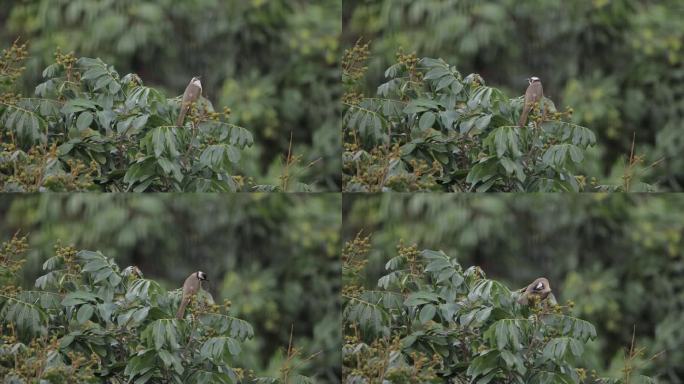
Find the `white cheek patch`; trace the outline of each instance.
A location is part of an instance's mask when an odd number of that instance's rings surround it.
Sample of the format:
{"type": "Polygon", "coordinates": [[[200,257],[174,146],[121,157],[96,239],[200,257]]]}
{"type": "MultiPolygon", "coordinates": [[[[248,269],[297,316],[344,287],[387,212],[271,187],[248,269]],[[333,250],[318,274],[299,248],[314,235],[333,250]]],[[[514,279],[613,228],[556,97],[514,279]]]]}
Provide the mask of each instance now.
{"type": "Polygon", "coordinates": [[[544,287],[543,283],[539,282],[541,283],[539,283],[535,286],[535,290],[542,290],[544,287]]]}

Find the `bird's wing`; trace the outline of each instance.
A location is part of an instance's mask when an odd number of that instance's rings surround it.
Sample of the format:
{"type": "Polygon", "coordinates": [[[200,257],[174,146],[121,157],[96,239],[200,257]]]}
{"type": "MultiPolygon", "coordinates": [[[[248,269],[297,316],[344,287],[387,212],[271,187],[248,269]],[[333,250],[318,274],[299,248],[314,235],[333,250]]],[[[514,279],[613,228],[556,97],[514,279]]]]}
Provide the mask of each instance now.
{"type": "Polygon", "coordinates": [[[185,89],[183,96],[176,126],[182,126],[184,121],[185,116],[190,107],[190,105],[198,99],[201,92],[201,89],[191,84],[185,89]]]}
{"type": "Polygon", "coordinates": [[[184,100],[186,100],[190,103],[197,101],[201,92],[201,89],[193,85],[187,88],[184,94],[184,100]]]}

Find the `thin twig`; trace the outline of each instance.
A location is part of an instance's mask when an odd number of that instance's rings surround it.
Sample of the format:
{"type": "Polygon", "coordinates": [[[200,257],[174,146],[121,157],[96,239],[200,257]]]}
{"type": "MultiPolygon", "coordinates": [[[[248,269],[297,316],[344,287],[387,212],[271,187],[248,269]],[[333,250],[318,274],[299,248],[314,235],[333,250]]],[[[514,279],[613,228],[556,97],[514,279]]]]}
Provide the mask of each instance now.
{"type": "Polygon", "coordinates": [[[292,149],[293,131],[290,132],[290,137],[287,156],[284,171],[283,169],[283,174],[281,177],[281,189],[284,193],[288,190],[289,178],[289,170],[292,163],[292,149]]]}

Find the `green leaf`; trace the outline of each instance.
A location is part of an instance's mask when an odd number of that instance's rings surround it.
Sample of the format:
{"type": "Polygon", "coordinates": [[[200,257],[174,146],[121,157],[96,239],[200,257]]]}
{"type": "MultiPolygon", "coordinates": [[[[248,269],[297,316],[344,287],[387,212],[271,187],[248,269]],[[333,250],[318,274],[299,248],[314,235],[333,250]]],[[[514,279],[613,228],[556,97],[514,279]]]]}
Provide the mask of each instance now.
{"type": "Polygon", "coordinates": [[[419,315],[419,319],[420,323],[424,324],[433,319],[433,318],[436,313],[436,307],[432,304],[428,304],[424,306],[423,306],[421,310],[419,315]]]}
{"type": "Polygon", "coordinates": [[[566,360],[568,355],[569,354],[578,358],[583,352],[583,347],[578,340],[568,337],[560,337],[549,340],[543,349],[542,356],[546,359],[555,361],[560,363],[566,360]]]}
{"type": "Polygon", "coordinates": [[[438,79],[452,75],[448,68],[445,66],[441,67],[436,67],[431,69],[424,75],[423,79],[426,80],[433,80],[438,79]]]}
{"type": "Polygon", "coordinates": [[[137,299],[145,301],[149,300],[154,298],[160,294],[162,290],[158,283],[155,282],[155,281],[142,278],[138,278],[131,284],[128,290],[125,295],[127,301],[133,301],[137,299]]]}
{"type": "Polygon", "coordinates": [[[491,114],[485,114],[485,115],[478,117],[476,121],[475,122],[475,126],[478,130],[482,131],[486,128],[488,127],[493,115],[491,114]]]}
{"type": "Polygon", "coordinates": [[[581,149],[571,144],[557,144],[548,148],[543,155],[542,159],[543,163],[555,169],[564,169],[569,157],[574,162],[580,162],[583,158],[583,153],[581,149]]]}
{"type": "Polygon", "coordinates": [[[200,156],[200,163],[216,172],[229,169],[230,164],[237,164],[240,159],[240,153],[238,149],[231,145],[227,144],[215,144],[207,147],[200,156]]]}
{"type": "Polygon", "coordinates": [[[379,300],[368,301],[372,297],[365,296],[358,298],[351,298],[343,310],[343,318],[352,323],[357,323],[363,330],[372,334],[380,334],[384,332],[387,320],[388,320],[388,313],[383,306],[379,305],[379,300]]]}
{"type": "Polygon", "coordinates": [[[48,319],[47,313],[39,306],[16,298],[0,294],[0,318],[5,322],[10,322],[16,327],[20,334],[28,334],[33,336],[42,334],[46,334],[47,330],[43,325],[48,319]]]}
{"type": "Polygon", "coordinates": [[[576,384],[572,378],[567,375],[560,373],[545,371],[539,371],[534,373],[532,377],[528,380],[530,384],[576,384]]]}
{"type": "Polygon", "coordinates": [[[173,354],[168,351],[164,349],[157,351],[163,363],[167,368],[172,367],[177,374],[181,375],[184,371],[181,359],[175,354],[173,354]]]}
{"type": "Polygon", "coordinates": [[[78,112],[89,110],[95,111],[97,108],[97,104],[90,100],[81,98],[77,98],[75,99],[71,99],[66,102],[62,108],[62,114],[69,115],[78,112]]]}
{"type": "Polygon", "coordinates": [[[501,164],[504,168],[507,174],[509,175],[513,174],[516,170],[516,163],[507,157],[506,158],[505,156],[500,158],[500,162],[501,164]]]}
{"type": "Polygon", "coordinates": [[[456,81],[457,81],[453,76],[449,75],[442,77],[437,84],[435,91],[439,91],[449,86],[456,81]]]}
{"type": "Polygon", "coordinates": [[[84,305],[81,305],[77,313],[77,319],[78,323],[82,324],[86,322],[86,321],[90,319],[94,311],[94,307],[92,305],[86,304],[82,304],[84,305]]]}
{"type": "Polygon", "coordinates": [[[590,323],[584,320],[569,316],[553,314],[549,314],[543,318],[544,323],[556,329],[560,336],[569,336],[584,342],[596,338],[596,331],[594,326],[590,323]]]}
{"type": "Polygon", "coordinates": [[[434,124],[436,119],[436,115],[432,112],[429,112],[429,111],[422,114],[420,119],[419,122],[419,128],[422,132],[423,131],[427,130],[428,128],[432,128],[434,124]]]}
{"type": "Polygon", "coordinates": [[[506,349],[517,351],[521,349],[527,344],[530,333],[530,326],[529,321],[522,319],[501,319],[492,324],[484,333],[484,337],[492,347],[500,351],[506,349]]]}
{"type": "Polygon", "coordinates": [[[200,357],[208,359],[216,363],[222,363],[220,362],[228,363],[230,355],[236,356],[240,353],[241,349],[239,342],[231,337],[223,336],[219,337],[212,337],[203,344],[200,350],[200,357]]]}
{"type": "Polygon", "coordinates": [[[165,157],[160,157],[156,160],[166,175],[172,175],[177,182],[181,182],[183,179],[183,175],[180,163],[179,162],[170,160],[165,157]]]}
{"type": "Polygon", "coordinates": [[[143,375],[153,370],[157,369],[157,351],[148,349],[139,351],[136,355],[129,359],[124,370],[124,374],[131,378],[139,375],[143,375]]]}
{"type": "Polygon", "coordinates": [[[514,368],[518,374],[523,375],[527,372],[527,368],[525,366],[523,358],[519,355],[511,352],[507,350],[501,350],[500,355],[505,362],[508,368],[514,368]]]}
{"type": "MultiPolygon", "coordinates": [[[[131,123],[131,127],[135,133],[140,132],[147,122],[150,116],[150,115],[145,114],[135,117],[131,123]]],[[[175,140],[171,143],[175,145],[175,140]]],[[[176,153],[177,155],[177,152],[173,152],[171,153],[176,153]]]]}
{"type": "Polygon", "coordinates": [[[61,306],[68,307],[83,304],[90,303],[94,304],[97,303],[97,296],[89,292],[81,291],[75,291],[67,294],[61,302],[61,306]]]}
{"type": "MultiPolygon", "coordinates": [[[[152,149],[155,157],[158,158],[164,155],[172,159],[174,159],[180,155],[178,150],[179,144],[179,138],[178,140],[179,130],[175,127],[165,126],[161,126],[152,129],[145,137],[143,141],[146,149],[152,149]]],[[[130,122],[131,127],[135,127],[136,124],[145,124],[146,116],[138,116],[130,122]]]]}
{"type": "Polygon", "coordinates": [[[42,73],[43,78],[51,78],[55,76],[59,70],[59,66],[60,67],[57,63],[54,63],[47,66],[42,73]]]}
{"type": "Polygon", "coordinates": [[[411,307],[417,306],[430,303],[436,303],[439,301],[439,297],[435,293],[426,291],[416,291],[418,292],[413,292],[409,294],[404,303],[406,306],[411,307]]]}
{"type": "Polygon", "coordinates": [[[228,315],[209,313],[205,313],[200,316],[200,322],[205,326],[213,328],[219,335],[229,336],[237,340],[242,341],[254,337],[254,331],[251,325],[245,321],[228,315]]]}
{"type": "Polygon", "coordinates": [[[184,323],[182,320],[172,319],[159,319],[149,323],[142,333],[142,339],[149,348],[153,348],[158,351],[163,348],[172,351],[176,350],[181,347],[178,341],[184,328],[184,323]]]}
{"type": "Polygon", "coordinates": [[[486,279],[482,279],[477,282],[468,295],[468,299],[471,301],[482,300],[488,302],[493,302],[505,307],[510,304],[512,300],[510,290],[504,285],[498,281],[486,279]]]}
{"type": "Polygon", "coordinates": [[[491,372],[499,369],[499,365],[498,363],[499,357],[499,353],[496,351],[488,351],[473,359],[467,369],[466,374],[473,379],[491,373],[491,372]]]}
{"type": "MultiPolygon", "coordinates": [[[[6,129],[13,130],[20,141],[25,144],[33,144],[45,140],[44,130],[47,123],[41,116],[26,108],[29,105],[5,105],[4,113],[0,114],[0,127],[6,129]]],[[[3,110],[0,107],[0,112],[3,110]]]]}
{"type": "Polygon", "coordinates": [[[88,69],[81,77],[82,80],[93,80],[104,75],[108,74],[108,73],[104,67],[98,66],[93,66],[88,69]]]}
{"type": "Polygon", "coordinates": [[[466,182],[470,183],[474,185],[482,182],[486,182],[490,180],[496,180],[498,164],[495,157],[490,157],[488,158],[483,158],[471,169],[466,178],[466,182]]]}
{"type": "Polygon", "coordinates": [[[150,157],[141,158],[131,165],[124,176],[123,182],[131,185],[135,183],[144,181],[155,176],[156,176],[155,170],[155,166],[157,162],[154,156],[148,156],[150,157]]]}
{"type": "Polygon", "coordinates": [[[420,112],[431,110],[439,110],[439,105],[436,101],[423,98],[419,98],[421,99],[416,99],[410,102],[404,109],[404,113],[408,115],[420,112]]]}

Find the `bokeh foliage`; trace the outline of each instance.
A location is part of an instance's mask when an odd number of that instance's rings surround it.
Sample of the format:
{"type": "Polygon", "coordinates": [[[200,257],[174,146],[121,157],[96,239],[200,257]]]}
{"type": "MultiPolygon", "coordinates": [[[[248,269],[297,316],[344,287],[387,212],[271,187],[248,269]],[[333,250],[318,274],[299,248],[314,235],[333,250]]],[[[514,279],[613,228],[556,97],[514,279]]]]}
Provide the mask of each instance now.
{"type": "Polygon", "coordinates": [[[684,179],[684,164],[679,154],[684,148],[681,132],[684,113],[684,66],[684,25],[681,21],[684,5],[678,0],[653,1],[631,0],[593,0],[574,2],[558,0],[500,0],[483,2],[474,0],[414,1],[408,0],[385,0],[370,2],[362,0],[345,0],[343,7],[343,48],[349,48],[361,37],[372,43],[365,92],[368,96],[374,94],[377,86],[385,81],[383,73],[395,60],[395,54],[400,47],[421,57],[442,58],[463,73],[479,73],[489,85],[502,89],[507,95],[522,95],[527,85],[525,78],[534,75],[542,79],[546,96],[554,100],[559,111],[570,105],[574,109],[573,122],[597,132],[598,144],[584,164],[586,174],[610,184],[619,184],[635,137],[635,153],[644,157],[639,177],[665,190],[680,190],[684,179]]]}
{"type": "Polygon", "coordinates": [[[227,298],[232,302],[231,314],[249,322],[258,336],[244,343],[237,364],[266,376],[279,377],[279,369],[285,365],[291,329],[293,346],[301,350],[298,356],[289,366],[299,366],[298,372],[314,378],[318,382],[337,383],[340,372],[340,262],[340,196],[332,194],[310,195],[262,194],[219,195],[197,194],[169,195],[127,195],[123,194],[89,195],[78,194],[52,195],[6,195],[0,202],[2,240],[8,239],[18,230],[28,235],[31,250],[26,253],[22,284],[28,290],[42,273],[41,264],[52,255],[54,244],[74,245],[82,249],[99,250],[121,266],[137,265],[147,278],[153,279],[169,290],[178,288],[190,273],[199,269],[209,273],[210,283],[204,285],[218,303],[227,298]]]}
{"type": "Polygon", "coordinates": [[[0,11],[0,40],[5,48],[18,36],[29,43],[29,59],[23,79],[24,93],[31,94],[40,80],[41,71],[50,63],[57,46],[65,52],[74,51],[77,56],[98,57],[123,73],[136,72],[147,85],[159,88],[168,95],[180,95],[192,76],[201,75],[204,93],[219,110],[228,106],[232,111],[232,123],[246,127],[254,133],[256,144],[241,164],[245,174],[255,175],[263,184],[278,184],[292,136],[292,151],[300,159],[289,173],[318,190],[339,190],[340,151],[338,123],[340,84],[337,63],[339,45],[341,2],[337,0],[313,1],[304,0],[240,1],[193,0],[180,2],[172,0],[139,1],[47,0],[16,1],[7,0],[0,11]]]}
{"type": "Polygon", "coordinates": [[[395,255],[398,240],[454,255],[461,266],[478,265],[491,278],[505,282],[509,287],[521,287],[540,276],[548,276],[559,303],[572,300],[575,304],[572,314],[595,324],[599,338],[584,351],[587,368],[597,370],[601,376],[620,377],[625,364],[623,352],[630,346],[634,331],[636,346],[646,348],[635,363],[644,375],[653,376],[663,383],[679,383],[684,376],[680,363],[684,357],[679,347],[684,340],[678,326],[683,315],[684,289],[680,273],[684,268],[684,221],[680,213],[684,207],[684,197],[676,194],[658,195],[631,194],[557,195],[500,194],[495,196],[439,195],[345,196],[343,200],[343,238],[350,241],[361,231],[372,238],[363,280],[366,287],[374,287],[384,274],[388,255],[395,255]]]}

